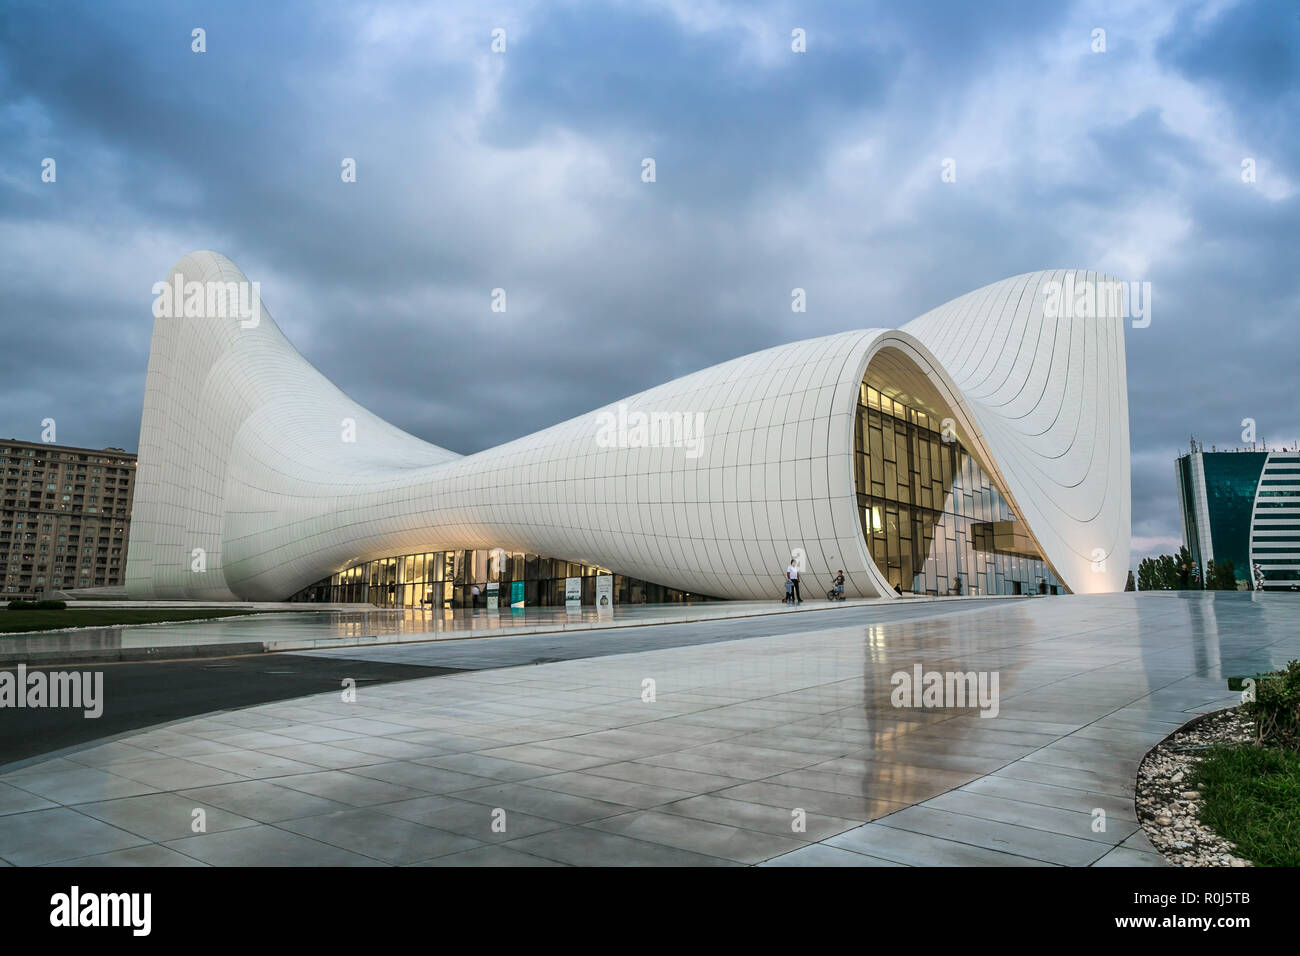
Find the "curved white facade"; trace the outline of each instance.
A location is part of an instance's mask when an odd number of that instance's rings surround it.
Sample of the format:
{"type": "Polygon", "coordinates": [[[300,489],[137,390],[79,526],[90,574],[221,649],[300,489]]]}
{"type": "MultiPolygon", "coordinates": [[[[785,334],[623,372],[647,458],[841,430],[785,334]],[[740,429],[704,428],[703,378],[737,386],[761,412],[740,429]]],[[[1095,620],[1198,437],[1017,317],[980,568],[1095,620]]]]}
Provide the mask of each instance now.
{"type": "Polygon", "coordinates": [[[1249,546],[1251,568],[1248,577],[1260,589],[1292,590],[1300,579],[1300,456],[1293,452],[1269,452],[1262,468],[1252,507],[1249,546]],[[1257,567],[1261,570],[1257,579],[1253,569],[1257,567]]]}
{"type": "MultiPolygon", "coordinates": [[[[725,598],[774,598],[792,552],[801,549],[812,594],[827,587],[836,569],[845,569],[849,596],[894,594],[868,553],[855,492],[853,455],[856,406],[864,377],[898,400],[954,422],[956,437],[997,484],[1058,577],[1074,592],[1120,590],[1127,574],[1130,524],[1128,425],[1122,320],[1044,316],[1044,286],[1068,273],[1040,272],[1007,279],[962,297],[901,327],[847,332],[771,348],[697,372],[506,444],[464,457],[409,436],[351,401],[296,352],[263,308],[259,318],[157,317],[149,362],[127,569],[128,591],[144,597],[275,600],[358,562],[418,550],[502,548],[594,565],[667,586],[725,598]],[[652,445],[636,427],[639,412],[688,426],[652,445]]],[[[244,283],[241,271],[221,254],[198,251],[177,263],[166,283],[244,283]]],[[[1076,272],[1073,282],[1100,280],[1095,274],[1076,272]]]]}

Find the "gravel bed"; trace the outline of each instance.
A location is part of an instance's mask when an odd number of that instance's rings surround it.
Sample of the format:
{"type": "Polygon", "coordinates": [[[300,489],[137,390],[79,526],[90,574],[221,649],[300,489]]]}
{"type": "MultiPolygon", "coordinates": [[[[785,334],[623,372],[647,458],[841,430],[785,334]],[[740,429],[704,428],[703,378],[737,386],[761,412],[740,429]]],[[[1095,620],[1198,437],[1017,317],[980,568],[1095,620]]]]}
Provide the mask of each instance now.
{"type": "Polygon", "coordinates": [[[1197,749],[1217,744],[1244,743],[1253,740],[1253,724],[1235,708],[1212,714],[1191,723],[1162,742],[1148,753],[1139,767],[1135,800],[1138,816],[1150,841],[1171,865],[1191,867],[1245,867],[1253,864],[1235,855],[1235,845],[1219,836],[1198,820],[1202,796],[1183,782],[1200,759],[1197,749]]]}

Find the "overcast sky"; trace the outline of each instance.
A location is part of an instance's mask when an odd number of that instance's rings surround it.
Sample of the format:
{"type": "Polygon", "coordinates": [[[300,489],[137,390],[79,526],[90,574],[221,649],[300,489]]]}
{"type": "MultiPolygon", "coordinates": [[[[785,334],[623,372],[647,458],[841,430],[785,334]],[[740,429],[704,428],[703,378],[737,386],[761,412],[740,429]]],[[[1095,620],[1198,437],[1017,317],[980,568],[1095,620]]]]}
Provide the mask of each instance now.
{"type": "Polygon", "coordinates": [[[1126,332],[1132,441],[1134,561],[1181,538],[1172,463],[1191,435],[1220,447],[1240,444],[1244,417],[1274,446],[1300,438],[1300,197],[1300,7],[1294,2],[1169,2],[729,3],[704,0],[628,3],[6,3],[0,34],[0,436],[39,441],[42,418],[55,418],[60,443],[136,449],[151,328],[151,288],[183,254],[207,247],[229,255],[260,288],[271,314],[308,359],[356,400],[418,436],[465,454],[517,437],[675,377],[764,347],[848,329],[897,325],[956,296],[1007,276],[1045,268],[1086,268],[1153,284],[1152,324],[1126,332]],[[807,313],[790,312],[792,288],[807,289],[807,313]],[[342,158],[356,158],[357,183],[341,182],[342,158]],[[495,287],[507,289],[507,313],[489,311],[495,287]],[[43,158],[56,159],[57,182],[41,182],[43,158]],[[943,159],[956,160],[957,182],[940,182],[943,159]],[[641,182],[643,158],[656,160],[656,183],[641,182]],[[194,27],[206,30],[206,53],[192,52],[194,27]],[[806,53],[791,50],[793,29],[806,31],[806,53]],[[493,29],[505,29],[505,53],[491,51],[493,29]]]}

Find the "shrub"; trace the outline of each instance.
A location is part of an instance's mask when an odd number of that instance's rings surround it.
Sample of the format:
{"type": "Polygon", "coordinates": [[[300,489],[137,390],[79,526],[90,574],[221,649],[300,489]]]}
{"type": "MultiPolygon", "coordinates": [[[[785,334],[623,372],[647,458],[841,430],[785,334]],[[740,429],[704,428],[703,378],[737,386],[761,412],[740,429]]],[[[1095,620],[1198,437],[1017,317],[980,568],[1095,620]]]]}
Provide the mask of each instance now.
{"type": "Polygon", "coordinates": [[[1300,751],[1300,661],[1291,660],[1285,669],[1256,681],[1254,701],[1243,703],[1243,711],[1255,721],[1257,744],[1300,751]]]}
{"type": "Polygon", "coordinates": [[[20,611],[43,610],[65,610],[67,606],[65,601],[59,600],[13,600],[8,603],[7,609],[20,611]]]}

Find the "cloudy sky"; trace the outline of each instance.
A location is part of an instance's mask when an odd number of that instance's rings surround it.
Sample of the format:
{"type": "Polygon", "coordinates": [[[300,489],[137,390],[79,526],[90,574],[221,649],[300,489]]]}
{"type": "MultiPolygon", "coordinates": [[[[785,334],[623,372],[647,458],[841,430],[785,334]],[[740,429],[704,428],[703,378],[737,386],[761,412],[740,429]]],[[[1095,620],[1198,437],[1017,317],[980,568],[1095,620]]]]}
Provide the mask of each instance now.
{"type": "Polygon", "coordinates": [[[1152,324],[1127,331],[1135,557],[1173,547],[1180,536],[1172,461],[1191,435],[1220,447],[1239,445],[1244,417],[1274,446],[1300,438],[1300,149],[1300,6],[1287,2],[760,3],[696,0],[626,3],[30,3],[5,0],[0,34],[0,436],[39,440],[42,418],[55,418],[60,443],[136,448],[151,326],[151,288],[185,252],[208,247],[230,256],[260,286],[269,311],[307,358],[356,400],[425,439],[466,454],[530,432],[666,380],[764,347],[850,328],[894,326],[973,288],[1026,271],[1077,266],[1153,283],[1152,324]],[[807,289],[807,313],[790,312],[792,288],[807,289]],[[490,311],[491,289],[507,289],[508,312],[490,311]],[[341,182],[342,158],[356,158],[357,183],[341,182]],[[43,158],[56,159],[57,182],[41,182],[43,158]],[[643,158],[655,158],[656,183],[641,182],[643,158]],[[957,182],[941,182],[943,159],[956,160],[957,182]],[[193,28],[206,30],[206,53],[192,52],[193,28]],[[806,31],[806,53],[791,50],[793,29],[806,31]],[[496,28],[505,30],[505,52],[490,49],[496,28]]]}

